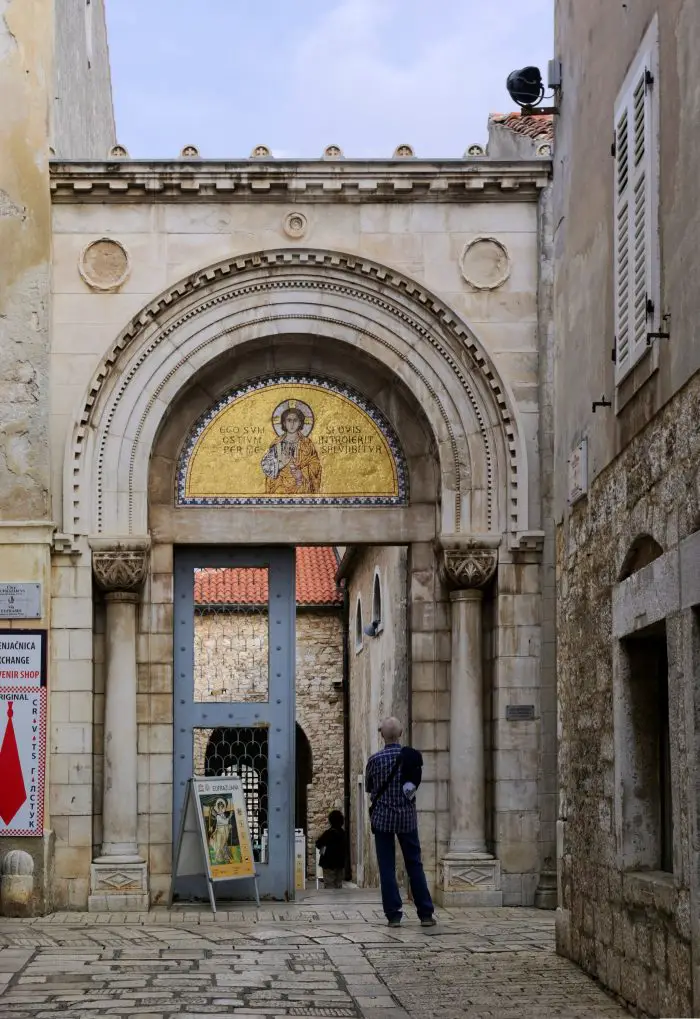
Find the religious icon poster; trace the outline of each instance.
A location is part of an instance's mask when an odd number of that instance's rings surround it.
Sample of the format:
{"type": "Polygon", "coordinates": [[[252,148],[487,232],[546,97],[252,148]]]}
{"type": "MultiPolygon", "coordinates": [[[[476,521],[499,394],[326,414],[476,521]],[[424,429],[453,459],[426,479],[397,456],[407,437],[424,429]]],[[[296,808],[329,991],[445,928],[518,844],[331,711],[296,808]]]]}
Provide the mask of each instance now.
{"type": "Polygon", "coordinates": [[[193,789],[204,847],[208,872],[212,881],[228,880],[255,876],[253,850],[248,825],[243,788],[240,779],[232,777],[213,779],[193,779],[193,789]]]}

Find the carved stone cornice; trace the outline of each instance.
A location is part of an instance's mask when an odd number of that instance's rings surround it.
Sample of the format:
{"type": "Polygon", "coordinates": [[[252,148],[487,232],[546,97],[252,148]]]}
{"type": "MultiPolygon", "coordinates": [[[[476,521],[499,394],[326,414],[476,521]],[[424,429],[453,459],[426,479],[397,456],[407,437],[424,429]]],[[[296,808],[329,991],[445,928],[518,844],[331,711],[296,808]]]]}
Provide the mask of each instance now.
{"type": "Polygon", "coordinates": [[[106,592],[135,592],[139,590],[147,574],[150,545],[150,537],[130,538],[96,538],[91,540],[93,572],[98,585],[106,592]]]}
{"type": "Polygon", "coordinates": [[[375,202],[379,196],[404,201],[477,202],[490,201],[536,201],[541,190],[550,184],[552,160],[544,158],[505,161],[480,158],[474,159],[422,160],[418,159],[370,160],[277,160],[273,159],[197,160],[196,164],[181,160],[134,161],[127,159],[68,163],[57,159],[51,162],[51,190],[54,202],[154,201],[265,202],[301,200],[308,203],[375,202]]]}
{"type": "Polygon", "coordinates": [[[440,571],[446,584],[453,589],[478,589],[484,587],[494,576],[498,562],[498,548],[501,537],[492,535],[477,536],[473,535],[446,535],[438,538],[438,546],[441,552],[440,571]]]}

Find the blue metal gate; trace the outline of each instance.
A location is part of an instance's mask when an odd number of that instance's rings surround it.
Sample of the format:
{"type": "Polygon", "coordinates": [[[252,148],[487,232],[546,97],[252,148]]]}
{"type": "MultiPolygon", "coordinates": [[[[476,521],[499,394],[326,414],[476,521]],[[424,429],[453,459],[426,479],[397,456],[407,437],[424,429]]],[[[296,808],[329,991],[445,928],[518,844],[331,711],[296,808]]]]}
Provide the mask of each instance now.
{"type": "MultiPolygon", "coordinates": [[[[173,844],[178,833],[187,780],[194,775],[239,775],[243,783],[262,896],[281,900],[294,898],[295,708],[295,552],[293,548],[235,548],[189,547],[175,552],[174,625],[174,762],[173,844]]],[[[176,881],[175,896],[181,898],[206,898],[204,879],[183,878],[176,881]]],[[[253,882],[237,881],[218,885],[217,896],[234,899],[253,898],[253,882]]]]}

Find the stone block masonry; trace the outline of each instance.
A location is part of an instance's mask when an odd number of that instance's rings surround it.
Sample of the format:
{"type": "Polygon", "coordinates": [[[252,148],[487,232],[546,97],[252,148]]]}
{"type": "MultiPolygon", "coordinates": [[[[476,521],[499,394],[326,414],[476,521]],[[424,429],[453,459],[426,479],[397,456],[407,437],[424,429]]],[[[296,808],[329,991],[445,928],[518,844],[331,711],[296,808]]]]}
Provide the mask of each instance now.
{"type": "MultiPolygon", "coordinates": [[[[682,389],[594,482],[587,500],[578,504],[557,534],[561,800],[559,825],[560,893],[557,948],[647,1015],[691,1015],[691,946],[698,943],[697,920],[690,907],[697,894],[696,732],[697,680],[700,670],[697,592],[680,580],[692,572],[700,521],[700,377],[696,377],[682,389]],[[642,773],[629,773],[638,737],[628,730],[626,699],[630,694],[624,667],[624,640],[656,631],[663,625],[667,649],[672,818],[672,858],[665,872],[659,870],[659,856],[642,859],[658,834],[658,820],[645,821],[642,773]],[[634,550],[644,540],[655,550],[656,560],[623,579],[634,567],[634,550]],[[630,821],[627,811],[630,795],[641,797],[639,809],[630,821]]],[[[655,716],[655,705],[645,704],[644,718],[655,716]]]]}

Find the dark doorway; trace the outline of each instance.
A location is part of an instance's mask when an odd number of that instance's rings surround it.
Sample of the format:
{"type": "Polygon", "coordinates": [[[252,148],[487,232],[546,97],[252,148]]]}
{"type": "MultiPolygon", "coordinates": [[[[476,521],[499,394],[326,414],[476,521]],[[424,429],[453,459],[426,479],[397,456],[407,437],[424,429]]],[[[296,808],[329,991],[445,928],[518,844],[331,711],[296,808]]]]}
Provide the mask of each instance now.
{"type": "Polygon", "coordinates": [[[295,805],[295,828],[303,831],[308,837],[308,787],[311,783],[313,778],[313,761],[310,743],[302,727],[297,722],[296,727],[296,777],[295,788],[296,792],[295,805]]]}

